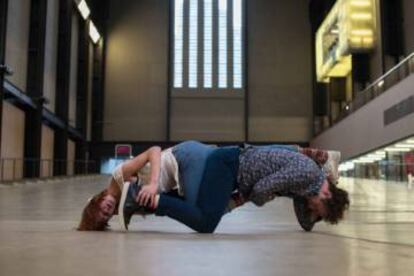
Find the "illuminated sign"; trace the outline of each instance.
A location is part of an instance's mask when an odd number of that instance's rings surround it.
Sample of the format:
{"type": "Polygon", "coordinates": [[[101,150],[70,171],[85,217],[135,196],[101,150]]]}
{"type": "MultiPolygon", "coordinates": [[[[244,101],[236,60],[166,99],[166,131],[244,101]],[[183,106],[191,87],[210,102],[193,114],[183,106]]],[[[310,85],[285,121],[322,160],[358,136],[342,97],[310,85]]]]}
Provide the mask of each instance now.
{"type": "Polygon", "coordinates": [[[321,25],[316,34],[316,54],[317,80],[321,82],[328,82],[330,77],[342,77],[348,75],[352,68],[351,54],[356,53],[362,53],[370,51],[375,47],[376,39],[375,35],[376,29],[376,19],[375,0],[338,0],[321,25]]]}

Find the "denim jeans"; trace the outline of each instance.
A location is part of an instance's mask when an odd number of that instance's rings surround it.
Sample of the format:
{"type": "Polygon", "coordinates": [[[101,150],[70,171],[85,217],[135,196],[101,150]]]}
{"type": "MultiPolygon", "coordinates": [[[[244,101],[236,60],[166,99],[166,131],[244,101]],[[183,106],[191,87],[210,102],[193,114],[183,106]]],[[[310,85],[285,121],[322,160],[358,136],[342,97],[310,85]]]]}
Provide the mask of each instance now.
{"type": "Polygon", "coordinates": [[[213,151],[215,147],[203,144],[199,142],[195,141],[187,141],[174,146],[172,151],[177,161],[179,172],[179,179],[180,183],[183,188],[184,195],[185,201],[191,204],[195,205],[197,200],[200,185],[206,164],[207,158],[213,151]]]}
{"type": "Polygon", "coordinates": [[[203,145],[192,141],[187,145],[177,146],[175,152],[180,172],[180,182],[183,178],[183,185],[185,193],[185,200],[180,199],[166,194],[161,194],[158,207],[156,211],[156,215],[163,216],[165,215],[176,220],[201,233],[212,233],[216,228],[224,213],[232,192],[237,188],[237,174],[238,170],[240,149],[236,147],[211,148],[206,149],[203,145]],[[183,155],[178,154],[179,148],[183,155]],[[200,170],[204,170],[203,171],[200,178],[200,170]],[[191,194],[186,194],[188,189],[191,194]]]}
{"type": "Polygon", "coordinates": [[[299,150],[297,146],[291,145],[275,144],[272,144],[268,145],[263,145],[261,146],[247,145],[256,148],[270,148],[283,149],[295,152],[298,152],[299,150]]]}

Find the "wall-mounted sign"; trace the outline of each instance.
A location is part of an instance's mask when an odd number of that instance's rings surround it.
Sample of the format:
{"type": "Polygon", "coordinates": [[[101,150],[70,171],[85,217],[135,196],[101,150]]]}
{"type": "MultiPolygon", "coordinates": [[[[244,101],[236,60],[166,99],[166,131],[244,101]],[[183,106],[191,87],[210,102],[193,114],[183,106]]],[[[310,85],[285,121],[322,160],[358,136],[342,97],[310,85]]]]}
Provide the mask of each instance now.
{"type": "Polygon", "coordinates": [[[318,81],[323,82],[328,82],[330,77],[343,77],[349,74],[352,69],[351,55],[354,53],[361,53],[370,51],[375,47],[376,39],[376,15],[375,0],[338,0],[318,30],[316,36],[316,55],[317,77],[318,81]]]}

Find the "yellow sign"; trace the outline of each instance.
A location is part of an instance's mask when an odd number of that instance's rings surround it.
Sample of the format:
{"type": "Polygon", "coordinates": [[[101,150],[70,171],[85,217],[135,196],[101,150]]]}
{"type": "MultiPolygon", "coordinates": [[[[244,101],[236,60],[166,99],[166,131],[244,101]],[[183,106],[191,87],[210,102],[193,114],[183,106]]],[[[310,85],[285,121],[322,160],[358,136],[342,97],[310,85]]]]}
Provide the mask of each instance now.
{"type": "Polygon", "coordinates": [[[376,17],[375,0],[338,0],[331,10],[318,30],[316,34],[316,54],[317,80],[321,82],[328,82],[330,77],[338,77],[348,75],[352,68],[351,54],[356,53],[361,53],[370,51],[375,47],[376,39],[375,35],[376,29],[376,17]]]}

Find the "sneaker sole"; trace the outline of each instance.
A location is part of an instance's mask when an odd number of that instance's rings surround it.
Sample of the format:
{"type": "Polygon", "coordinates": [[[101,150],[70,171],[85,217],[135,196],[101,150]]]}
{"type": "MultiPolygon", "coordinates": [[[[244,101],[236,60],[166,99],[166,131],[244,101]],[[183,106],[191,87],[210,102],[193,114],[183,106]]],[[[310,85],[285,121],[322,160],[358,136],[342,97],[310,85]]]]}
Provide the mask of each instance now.
{"type": "Polygon", "coordinates": [[[124,207],[127,196],[129,189],[130,183],[128,182],[124,182],[124,184],[122,190],[121,198],[119,204],[118,211],[118,215],[119,223],[121,227],[122,230],[127,231],[128,231],[128,228],[126,224],[125,225],[124,211],[124,207]]]}

